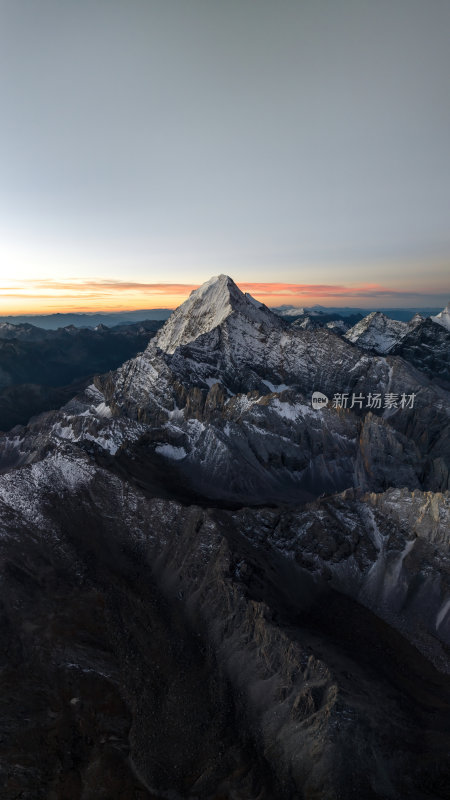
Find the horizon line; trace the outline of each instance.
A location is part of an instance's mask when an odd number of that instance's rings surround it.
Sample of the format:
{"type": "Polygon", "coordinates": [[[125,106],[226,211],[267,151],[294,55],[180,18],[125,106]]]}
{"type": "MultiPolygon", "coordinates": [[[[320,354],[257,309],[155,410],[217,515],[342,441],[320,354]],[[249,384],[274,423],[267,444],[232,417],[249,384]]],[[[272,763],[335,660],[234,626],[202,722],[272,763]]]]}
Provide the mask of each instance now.
{"type": "MultiPolygon", "coordinates": [[[[20,312],[5,314],[0,313],[0,321],[6,318],[27,317],[78,316],[114,315],[130,313],[159,312],[166,311],[172,313],[179,306],[167,307],[155,307],[149,308],[143,308],[139,307],[106,309],[102,308],[88,310],[84,309],[79,310],[77,309],[61,311],[51,311],[51,310],[40,312],[36,311],[20,312]]],[[[271,310],[282,308],[298,308],[300,312],[302,308],[309,309],[319,308],[324,309],[349,309],[357,311],[366,311],[370,312],[382,309],[392,311],[396,310],[417,312],[420,311],[436,311],[443,308],[447,305],[444,300],[443,304],[413,306],[397,305],[388,306],[384,305],[365,306],[365,305],[356,306],[346,305],[327,305],[315,304],[310,306],[306,306],[282,304],[278,306],[266,306],[271,310]]]]}

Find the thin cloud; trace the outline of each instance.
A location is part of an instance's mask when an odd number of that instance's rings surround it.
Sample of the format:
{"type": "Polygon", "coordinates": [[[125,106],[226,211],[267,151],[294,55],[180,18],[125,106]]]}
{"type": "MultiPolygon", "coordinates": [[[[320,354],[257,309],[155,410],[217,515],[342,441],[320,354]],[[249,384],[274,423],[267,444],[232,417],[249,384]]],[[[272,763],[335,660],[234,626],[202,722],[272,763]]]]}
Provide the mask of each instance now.
{"type": "MultiPolygon", "coordinates": [[[[77,298],[77,295],[73,293],[67,294],[51,294],[16,292],[3,292],[2,287],[0,287],[1,294],[0,298],[32,299],[35,300],[48,299],[55,300],[68,299],[73,300],[77,298]]],[[[105,293],[83,293],[83,299],[97,299],[101,300],[105,298],[105,293]]]]}
{"type": "MultiPolygon", "coordinates": [[[[44,298],[55,297],[55,294],[41,294],[41,292],[65,292],[56,296],[63,298],[72,298],[81,294],[85,297],[99,298],[125,292],[171,296],[187,295],[193,290],[198,288],[199,284],[171,283],[155,283],[115,280],[57,281],[56,280],[23,281],[15,286],[0,287],[4,297],[37,297],[44,298]],[[36,295],[31,293],[34,288],[36,295]]],[[[243,291],[268,297],[286,296],[301,297],[361,297],[417,297],[428,293],[424,292],[398,290],[371,283],[357,286],[271,282],[238,282],[239,286],[243,291]]]]}
{"type": "Polygon", "coordinates": [[[128,291],[161,294],[183,294],[188,293],[199,286],[199,284],[161,283],[148,283],[131,281],[115,280],[64,281],[42,280],[36,281],[25,282],[37,290],[72,291],[73,293],[91,291],[112,292],[119,292],[128,291]]]}
{"type": "Polygon", "coordinates": [[[351,296],[364,296],[368,297],[387,296],[418,296],[422,294],[418,292],[407,292],[388,288],[373,284],[369,284],[353,287],[339,285],[313,284],[262,283],[239,283],[240,288],[247,292],[269,296],[285,296],[289,295],[298,296],[330,297],[351,296]]]}

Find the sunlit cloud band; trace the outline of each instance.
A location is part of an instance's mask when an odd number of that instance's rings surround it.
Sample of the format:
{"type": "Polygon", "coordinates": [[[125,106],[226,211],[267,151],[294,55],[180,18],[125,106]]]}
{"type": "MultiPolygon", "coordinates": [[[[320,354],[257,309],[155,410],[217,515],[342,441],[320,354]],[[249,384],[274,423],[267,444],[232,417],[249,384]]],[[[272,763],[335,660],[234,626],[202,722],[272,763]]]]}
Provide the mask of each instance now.
{"type": "MultiPolygon", "coordinates": [[[[184,300],[200,284],[192,283],[147,282],[99,279],[82,280],[70,279],[64,280],[40,279],[42,280],[5,281],[0,287],[0,313],[7,313],[7,309],[32,309],[36,312],[40,309],[103,310],[152,307],[174,307],[184,300]]],[[[238,282],[239,287],[269,305],[288,303],[295,305],[310,304],[317,302],[342,303],[356,301],[361,305],[365,303],[373,304],[376,300],[401,303],[418,301],[422,302],[425,297],[434,297],[427,291],[408,291],[374,283],[361,283],[357,285],[274,282],[238,282]]]]}

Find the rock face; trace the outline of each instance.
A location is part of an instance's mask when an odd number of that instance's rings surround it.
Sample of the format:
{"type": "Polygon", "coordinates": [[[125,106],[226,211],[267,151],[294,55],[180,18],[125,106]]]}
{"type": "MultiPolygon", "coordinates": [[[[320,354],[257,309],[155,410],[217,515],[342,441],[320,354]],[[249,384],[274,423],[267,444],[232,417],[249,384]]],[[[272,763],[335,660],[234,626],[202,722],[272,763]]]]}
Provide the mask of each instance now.
{"type": "Polygon", "coordinates": [[[334,320],[326,323],[327,328],[334,331],[338,333],[345,333],[350,327],[346,321],[342,319],[343,320],[334,320]]]}
{"type": "Polygon", "coordinates": [[[317,328],[320,327],[320,323],[317,321],[317,317],[306,315],[296,319],[292,324],[293,329],[313,330],[317,328]]]}
{"type": "Polygon", "coordinates": [[[263,800],[448,798],[450,729],[449,395],[444,386],[397,355],[382,356],[362,350],[326,328],[299,331],[239,291],[230,278],[219,276],[191,295],[140,355],[104,376],[64,407],[3,436],[0,457],[0,579],[3,701],[0,736],[2,797],[35,800],[161,798],[263,800]],[[366,407],[351,396],[398,396],[398,404],[366,407]],[[314,389],[329,395],[330,403],[316,412],[310,404],[314,389]],[[401,407],[401,394],[414,394],[413,407],[401,407]],[[333,395],[350,395],[343,407],[333,407],[333,395]]]}
{"type": "Polygon", "coordinates": [[[2,758],[5,797],[43,798],[102,797],[165,797],[169,791],[185,797],[294,798],[305,796],[343,797],[445,797],[438,787],[448,785],[450,683],[396,629],[444,665],[449,583],[444,564],[448,559],[448,498],[402,492],[377,495],[340,495],[300,510],[209,510],[150,497],[73,450],[25,469],[2,484],[2,552],[4,687],[2,758]]]}

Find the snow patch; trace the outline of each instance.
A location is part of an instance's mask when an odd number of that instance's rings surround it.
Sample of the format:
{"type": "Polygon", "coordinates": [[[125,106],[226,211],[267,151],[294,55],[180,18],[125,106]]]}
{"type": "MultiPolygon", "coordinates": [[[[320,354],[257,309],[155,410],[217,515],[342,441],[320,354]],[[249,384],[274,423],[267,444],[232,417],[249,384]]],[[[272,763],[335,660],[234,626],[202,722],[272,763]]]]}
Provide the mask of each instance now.
{"type": "Polygon", "coordinates": [[[169,444],[162,444],[156,446],[155,450],[158,454],[170,459],[175,460],[180,460],[186,457],[187,453],[184,447],[179,447],[169,444]]]}
{"type": "Polygon", "coordinates": [[[437,630],[445,619],[447,615],[450,610],[450,597],[449,597],[442,606],[436,617],[436,628],[437,630]]]}
{"type": "Polygon", "coordinates": [[[437,315],[433,317],[431,317],[432,321],[444,327],[448,330],[450,330],[450,301],[445,308],[437,315]]]}
{"type": "Polygon", "coordinates": [[[262,382],[264,384],[268,387],[271,392],[278,393],[282,391],[290,388],[288,385],[284,384],[280,384],[276,385],[267,380],[263,379],[262,382]]]}

